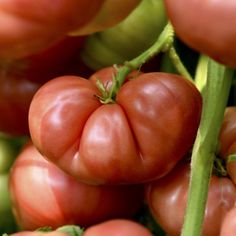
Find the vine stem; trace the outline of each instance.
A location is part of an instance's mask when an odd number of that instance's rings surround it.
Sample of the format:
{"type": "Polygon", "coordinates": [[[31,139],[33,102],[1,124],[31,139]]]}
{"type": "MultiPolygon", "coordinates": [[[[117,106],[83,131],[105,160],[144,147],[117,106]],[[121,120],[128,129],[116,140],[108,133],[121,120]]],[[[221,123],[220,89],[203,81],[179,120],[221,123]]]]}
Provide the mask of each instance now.
{"type": "Polygon", "coordinates": [[[169,55],[170,58],[178,73],[182,75],[187,79],[191,81],[193,81],[193,78],[192,77],[183,64],[181,60],[174,47],[172,46],[171,46],[168,51],[169,55]]]}
{"type": "Polygon", "coordinates": [[[159,53],[167,51],[173,44],[174,38],[174,31],[172,26],[169,22],[167,24],[158,38],[151,47],[135,58],[129,61],[126,61],[122,66],[117,69],[117,72],[113,79],[112,87],[110,91],[109,92],[108,97],[104,99],[103,103],[107,103],[111,102],[115,100],[115,97],[118,91],[124,82],[126,77],[131,71],[139,69],[140,67],[150,59],[159,53]]]}
{"type": "Polygon", "coordinates": [[[187,207],[185,215],[184,224],[182,229],[181,236],[200,236],[201,233],[204,216],[209,184],[214,160],[218,145],[218,138],[225,108],[227,104],[230,89],[233,75],[233,70],[225,67],[208,58],[204,57],[200,62],[196,72],[197,84],[201,89],[203,100],[203,107],[201,120],[196,139],[193,148],[191,162],[191,169],[189,191],[187,203],[187,207]]]}

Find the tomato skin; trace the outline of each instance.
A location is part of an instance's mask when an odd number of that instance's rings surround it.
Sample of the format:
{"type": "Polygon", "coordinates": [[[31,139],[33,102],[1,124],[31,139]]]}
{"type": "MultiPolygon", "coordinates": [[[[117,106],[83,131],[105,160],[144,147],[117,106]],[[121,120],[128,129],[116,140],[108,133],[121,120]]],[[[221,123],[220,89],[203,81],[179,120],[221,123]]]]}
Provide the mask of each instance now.
{"type": "MultiPolygon", "coordinates": [[[[184,162],[179,164],[167,175],[162,178],[146,185],[146,201],[153,216],[167,234],[171,236],[176,236],[180,235],[181,229],[182,227],[187,200],[187,196],[190,173],[190,167],[188,162],[184,162]]],[[[236,197],[236,189],[234,184],[229,178],[223,177],[218,177],[214,175],[211,178],[203,226],[203,236],[218,236],[219,234],[222,221],[226,214],[234,205],[236,197]]]]}
{"type": "Polygon", "coordinates": [[[13,205],[14,214],[19,225],[24,230],[34,230],[40,227],[47,226],[54,228],[69,224],[76,224],[82,227],[88,226],[109,219],[120,217],[128,218],[133,216],[140,208],[143,202],[143,185],[128,186],[94,186],[85,184],[78,181],[74,178],[68,175],[53,164],[43,158],[32,144],[28,144],[19,155],[13,165],[10,173],[9,182],[10,193],[13,205]]]}
{"type": "Polygon", "coordinates": [[[233,207],[226,215],[224,218],[221,228],[220,235],[218,236],[234,236],[236,231],[236,207],[233,207]]]}
{"type": "Polygon", "coordinates": [[[230,0],[226,3],[222,1],[209,1],[187,0],[181,0],[177,1],[169,0],[164,0],[165,3],[168,17],[173,25],[177,35],[187,44],[194,49],[210,56],[220,62],[232,67],[236,67],[236,51],[235,44],[236,32],[235,28],[232,28],[232,22],[235,22],[236,18],[235,12],[236,10],[236,3],[234,0],[230,0]]]}
{"type": "Polygon", "coordinates": [[[50,81],[38,90],[31,103],[29,114],[29,124],[32,140],[41,153],[67,172],[83,181],[95,184],[110,183],[116,184],[125,183],[136,183],[145,182],[164,175],[173,168],[177,161],[181,159],[191,146],[195,137],[201,114],[201,96],[197,89],[188,81],[179,76],[160,73],[144,73],[125,83],[117,94],[116,104],[102,105],[95,96],[100,94],[93,81],[89,81],[78,77],[61,77],[50,81]],[[164,127],[169,127],[167,131],[164,127]]]}
{"type": "Polygon", "coordinates": [[[152,236],[151,232],[146,228],[142,225],[136,222],[129,220],[119,219],[115,219],[113,220],[105,221],[105,222],[92,226],[86,229],[83,235],[86,236],[120,236],[118,235],[127,236],[152,236]]]}

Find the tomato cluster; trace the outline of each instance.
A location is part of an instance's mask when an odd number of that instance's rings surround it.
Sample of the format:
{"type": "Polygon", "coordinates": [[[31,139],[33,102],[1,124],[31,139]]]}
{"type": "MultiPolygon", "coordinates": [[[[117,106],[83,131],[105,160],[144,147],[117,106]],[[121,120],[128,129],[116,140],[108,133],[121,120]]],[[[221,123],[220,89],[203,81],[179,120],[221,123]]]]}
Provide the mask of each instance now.
{"type": "MultiPolygon", "coordinates": [[[[236,66],[235,31],[230,23],[235,17],[236,4],[232,0],[227,3],[184,0],[175,1],[165,0],[63,0],[57,1],[3,0],[0,4],[0,33],[0,221],[0,232],[18,236],[71,236],[75,235],[94,236],[141,236],[162,235],[177,236],[182,234],[192,181],[192,153],[199,144],[197,138],[203,136],[202,123],[207,122],[211,130],[210,120],[205,119],[205,108],[210,98],[204,95],[212,93],[208,80],[211,75],[226,77],[230,75],[221,71],[228,69],[233,73],[236,66]],[[217,60],[220,69],[212,72],[210,66],[199,71],[203,54],[211,61],[217,60]],[[193,65],[188,55],[194,55],[197,62],[193,65]]],[[[235,89],[232,83],[230,92],[234,95],[225,102],[218,134],[209,150],[209,165],[214,162],[208,181],[208,188],[204,214],[200,228],[203,236],[230,236],[235,231],[236,171],[236,130],[236,106],[234,102],[235,89]]],[[[200,146],[198,156],[204,155],[200,146]]]]}

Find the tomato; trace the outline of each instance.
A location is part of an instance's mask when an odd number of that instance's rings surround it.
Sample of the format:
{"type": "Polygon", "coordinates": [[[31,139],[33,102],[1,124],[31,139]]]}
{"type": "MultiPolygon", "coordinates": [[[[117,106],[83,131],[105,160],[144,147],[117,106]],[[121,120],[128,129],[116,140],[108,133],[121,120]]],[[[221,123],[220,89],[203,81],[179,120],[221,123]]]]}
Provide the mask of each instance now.
{"type": "Polygon", "coordinates": [[[84,39],[83,37],[66,37],[57,44],[38,54],[28,57],[10,62],[2,61],[0,65],[0,114],[1,112],[0,121],[0,131],[12,135],[29,135],[28,120],[28,109],[33,96],[40,86],[47,81],[55,77],[66,73],[72,60],[73,60],[76,53],[80,48],[84,39]]]}
{"type": "Polygon", "coordinates": [[[12,165],[18,153],[18,149],[11,141],[11,139],[7,139],[7,138],[0,137],[0,174],[5,173],[7,173],[12,165]]]}
{"type": "MultiPolygon", "coordinates": [[[[184,162],[177,165],[171,173],[160,179],[148,184],[146,190],[146,201],[153,216],[166,233],[171,236],[179,236],[182,228],[185,210],[186,209],[187,197],[190,174],[190,166],[188,162],[184,163],[184,162]]],[[[220,177],[213,175],[210,180],[210,184],[205,212],[205,216],[203,226],[203,235],[212,236],[218,236],[221,228],[222,221],[226,214],[234,205],[236,197],[236,187],[230,179],[226,177],[220,177]]]]}
{"type": "Polygon", "coordinates": [[[226,215],[224,218],[221,228],[220,235],[218,236],[234,236],[236,231],[236,207],[233,207],[226,215]]]}
{"type": "Polygon", "coordinates": [[[177,35],[188,45],[194,49],[208,55],[216,60],[229,66],[236,67],[236,50],[235,46],[236,28],[232,26],[232,22],[236,22],[236,2],[233,0],[228,0],[226,4],[224,1],[209,1],[187,0],[180,0],[176,1],[170,0],[164,0],[168,17],[173,25],[177,35]]]}
{"type": "Polygon", "coordinates": [[[120,235],[125,236],[152,236],[151,232],[146,228],[142,225],[134,221],[121,219],[116,219],[112,220],[106,221],[105,222],[92,226],[86,229],[83,235],[84,236],[116,236],[120,235]]]}
{"type": "Polygon", "coordinates": [[[3,233],[11,233],[15,231],[17,229],[15,219],[12,211],[12,207],[11,203],[10,194],[8,188],[9,174],[7,173],[1,173],[0,176],[0,194],[1,192],[0,199],[0,232],[1,236],[3,233]]]}
{"type": "MultiPolygon", "coordinates": [[[[169,172],[193,144],[201,115],[201,95],[192,83],[177,75],[154,72],[152,73],[143,73],[128,81],[123,85],[117,94],[115,104],[102,104],[97,97],[101,95],[94,82],[77,76],[65,76],[56,78],[43,85],[36,93],[31,103],[29,113],[29,124],[32,140],[41,153],[64,170],[84,182],[96,184],[105,184],[136,183],[145,182],[162,176],[169,172]]],[[[111,79],[113,74],[108,70],[111,79]]]]}
{"type": "Polygon", "coordinates": [[[15,231],[16,229],[16,224],[15,219],[13,215],[11,205],[10,194],[8,189],[9,171],[9,170],[13,163],[18,153],[18,147],[13,141],[12,143],[13,140],[1,137],[0,138],[0,234],[7,233],[11,233],[15,231]]]}
{"type": "Polygon", "coordinates": [[[99,9],[104,0],[81,1],[75,0],[64,0],[60,1],[56,4],[51,2],[41,0],[36,3],[34,1],[22,0],[20,1],[12,0],[1,1],[0,7],[1,9],[0,20],[6,24],[1,24],[0,31],[0,58],[21,58],[32,54],[51,46],[60,39],[69,31],[83,25],[93,17],[93,16],[99,9]]]}
{"type": "Polygon", "coordinates": [[[82,227],[88,226],[109,219],[120,217],[128,218],[133,216],[140,208],[143,202],[143,185],[138,185],[132,186],[128,185],[122,186],[94,186],[85,184],[68,175],[53,164],[45,159],[41,155],[32,144],[28,144],[22,151],[14,163],[11,169],[9,181],[9,186],[14,212],[17,222],[22,229],[27,230],[34,230],[40,227],[49,226],[54,229],[60,226],[68,224],[76,224],[82,227]]]}
{"type": "Polygon", "coordinates": [[[88,28],[88,30],[84,29],[82,33],[86,34],[99,28],[107,27],[116,23],[124,18],[139,2],[139,0],[132,0],[128,5],[126,0],[118,1],[114,4],[114,0],[93,0],[89,1],[83,0],[61,0],[56,2],[58,3],[40,0],[35,3],[34,1],[24,0],[3,0],[0,4],[1,11],[0,16],[0,20],[5,23],[0,26],[0,58],[16,59],[28,56],[35,53],[38,53],[46,48],[51,46],[70,32],[81,28],[82,27],[88,28]],[[90,29],[89,22],[91,22],[92,31],[90,29]]]}
{"type": "Polygon", "coordinates": [[[86,38],[85,43],[82,48],[81,55],[82,60],[91,68],[95,70],[115,64],[121,64],[128,60],[132,59],[137,56],[153,44],[160,34],[167,22],[167,18],[165,13],[163,0],[143,0],[127,18],[115,26],[98,33],[90,35],[86,38]]]}

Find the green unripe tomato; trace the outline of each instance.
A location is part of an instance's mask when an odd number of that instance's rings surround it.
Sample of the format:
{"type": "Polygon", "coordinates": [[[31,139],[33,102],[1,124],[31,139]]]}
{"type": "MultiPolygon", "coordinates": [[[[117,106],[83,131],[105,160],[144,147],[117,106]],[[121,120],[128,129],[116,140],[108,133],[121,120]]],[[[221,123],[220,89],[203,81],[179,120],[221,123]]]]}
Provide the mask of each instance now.
{"type": "Polygon", "coordinates": [[[8,177],[9,177],[8,173],[3,173],[5,174],[0,174],[0,232],[1,236],[3,233],[11,233],[15,231],[16,231],[17,226],[16,225],[15,219],[12,212],[10,196],[8,186],[8,177]]]}
{"type": "Polygon", "coordinates": [[[135,9],[127,18],[117,25],[104,31],[88,36],[81,52],[81,57],[84,63],[92,69],[96,70],[108,66],[115,64],[122,64],[124,61],[129,60],[135,57],[152,45],[159,35],[167,22],[167,19],[163,0],[142,0],[140,4],[135,9]]]}
{"type": "MultiPolygon", "coordinates": [[[[2,138],[0,138],[0,174],[3,173],[8,172],[12,164],[13,163],[18,152],[18,150],[14,144],[9,140],[2,138]]],[[[0,193],[1,195],[1,191],[0,193]]]]}

